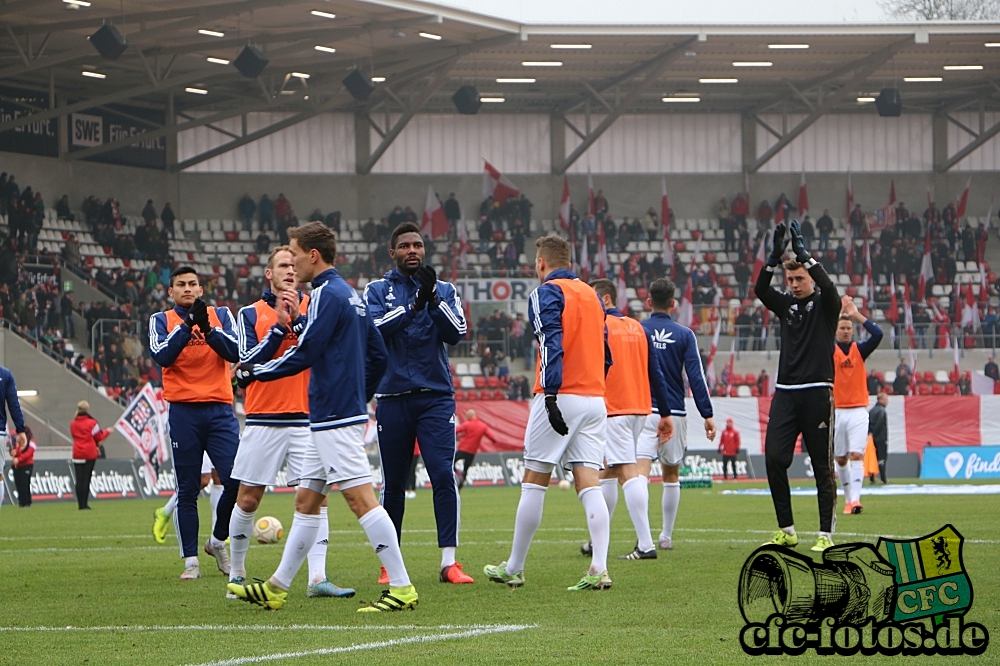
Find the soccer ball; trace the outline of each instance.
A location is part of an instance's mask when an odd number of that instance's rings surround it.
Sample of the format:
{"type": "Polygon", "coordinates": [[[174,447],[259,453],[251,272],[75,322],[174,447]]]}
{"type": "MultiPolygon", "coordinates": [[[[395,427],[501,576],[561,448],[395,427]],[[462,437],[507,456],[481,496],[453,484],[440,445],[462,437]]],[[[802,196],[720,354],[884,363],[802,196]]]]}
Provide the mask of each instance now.
{"type": "Polygon", "coordinates": [[[261,518],[257,521],[253,530],[253,536],[259,544],[271,544],[278,543],[281,539],[283,535],[283,526],[276,518],[269,516],[261,518]]]}
{"type": "Polygon", "coordinates": [[[561,490],[567,490],[570,488],[571,484],[567,479],[563,479],[559,481],[558,486],[561,490]]]}

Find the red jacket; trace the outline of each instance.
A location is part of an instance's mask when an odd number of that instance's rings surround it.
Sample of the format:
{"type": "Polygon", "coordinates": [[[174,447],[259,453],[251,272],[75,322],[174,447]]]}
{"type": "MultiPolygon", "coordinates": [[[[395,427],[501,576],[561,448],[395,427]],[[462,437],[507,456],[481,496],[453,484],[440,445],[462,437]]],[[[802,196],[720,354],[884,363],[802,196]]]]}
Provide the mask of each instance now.
{"type": "Polygon", "coordinates": [[[495,443],[497,440],[496,436],[490,428],[483,422],[477,418],[467,421],[456,428],[456,432],[461,438],[457,448],[460,451],[473,454],[477,453],[481,445],[482,438],[485,437],[495,443]]]}
{"type": "Polygon", "coordinates": [[[741,440],[739,432],[733,427],[726,427],[722,432],[719,445],[719,452],[725,456],[736,456],[741,446],[741,440]]]}
{"type": "Polygon", "coordinates": [[[27,446],[22,450],[13,453],[13,457],[12,466],[16,468],[33,465],[34,461],[34,454],[36,447],[35,441],[29,441],[27,446]]]}
{"type": "Polygon", "coordinates": [[[88,414],[84,413],[77,416],[71,423],[71,433],[73,440],[72,459],[77,460],[95,460],[101,455],[97,444],[110,435],[111,429],[102,430],[96,420],[88,414]]]}

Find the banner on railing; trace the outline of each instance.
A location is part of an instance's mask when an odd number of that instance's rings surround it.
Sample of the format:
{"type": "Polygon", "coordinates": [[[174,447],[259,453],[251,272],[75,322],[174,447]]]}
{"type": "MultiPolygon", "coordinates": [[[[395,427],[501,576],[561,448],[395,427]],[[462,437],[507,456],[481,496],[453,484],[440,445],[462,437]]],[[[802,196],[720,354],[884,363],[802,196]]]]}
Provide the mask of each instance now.
{"type": "MultiPolygon", "coordinates": [[[[162,126],[164,122],[163,112],[137,107],[121,107],[121,114],[108,105],[99,109],[90,109],[83,113],[69,113],[69,151],[91,148],[118,141],[162,126]]],[[[136,143],[105,152],[86,159],[113,164],[161,169],[166,169],[166,138],[143,139],[137,135],[136,143]]]]}
{"type": "Polygon", "coordinates": [[[152,385],[147,383],[131,402],[115,425],[115,429],[122,433],[132,445],[143,464],[141,473],[144,477],[143,485],[147,487],[156,487],[161,467],[169,458],[169,443],[165,404],[153,389],[152,385]]]}
{"type": "MultiPolygon", "coordinates": [[[[13,129],[0,132],[0,150],[5,151],[54,157],[58,156],[57,119],[51,118],[46,120],[32,122],[13,129]]],[[[12,120],[37,113],[40,110],[49,108],[49,93],[0,86],[0,122],[12,120]]]]}
{"type": "Polygon", "coordinates": [[[528,278],[469,278],[458,280],[455,285],[462,300],[474,303],[492,302],[501,303],[523,301],[527,301],[529,295],[539,284],[538,279],[528,278]]]}
{"type": "Polygon", "coordinates": [[[21,267],[27,278],[28,282],[30,286],[36,286],[42,284],[46,284],[58,287],[59,283],[59,268],[53,265],[37,264],[25,264],[21,267]]]}

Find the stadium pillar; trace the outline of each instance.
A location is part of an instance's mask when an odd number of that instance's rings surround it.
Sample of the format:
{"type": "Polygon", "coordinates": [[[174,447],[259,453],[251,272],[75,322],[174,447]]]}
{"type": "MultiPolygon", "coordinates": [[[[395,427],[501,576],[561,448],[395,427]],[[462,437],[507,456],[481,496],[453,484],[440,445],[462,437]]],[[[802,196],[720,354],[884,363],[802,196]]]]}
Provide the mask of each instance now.
{"type": "Polygon", "coordinates": [[[741,116],[741,147],[743,172],[751,172],[755,161],[757,158],[757,143],[756,139],[757,133],[756,129],[757,125],[755,118],[752,114],[745,114],[741,116]]]}
{"type": "Polygon", "coordinates": [[[942,114],[935,114],[932,118],[932,158],[934,171],[937,173],[943,173],[946,169],[946,164],[948,160],[948,124],[947,117],[942,114]]]}
{"type": "MultiPolygon", "coordinates": [[[[177,215],[182,215],[182,204],[179,185],[180,175],[171,169],[178,162],[177,133],[170,130],[164,137],[166,144],[166,156],[165,173],[167,177],[167,199],[172,202],[177,215]]],[[[174,87],[167,90],[167,98],[164,111],[165,128],[172,130],[176,126],[177,120],[175,105],[175,96],[174,87]]]]}
{"type": "MultiPolygon", "coordinates": [[[[552,174],[558,175],[562,172],[560,168],[566,158],[565,139],[566,122],[561,114],[553,113],[550,117],[550,170],[552,174]]],[[[557,202],[561,196],[561,190],[556,198],[557,202]]],[[[561,189],[561,181],[559,185],[561,189]]]]}
{"type": "Polygon", "coordinates": [[[371,156],[371,151],[370,140],[371,130],[366,112],[359,112],[354,115],[355,157],[355,169],[357,174],[363,175],[363,169],[368,162],[371,156]]]}

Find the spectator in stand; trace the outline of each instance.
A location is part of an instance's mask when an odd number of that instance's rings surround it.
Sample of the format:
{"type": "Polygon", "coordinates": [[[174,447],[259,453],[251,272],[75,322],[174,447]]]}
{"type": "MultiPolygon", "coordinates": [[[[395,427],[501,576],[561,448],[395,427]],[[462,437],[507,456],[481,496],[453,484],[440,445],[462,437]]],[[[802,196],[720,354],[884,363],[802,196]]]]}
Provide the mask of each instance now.
{"type": "Polygon", "coordinates": [[[331,229],[336,233],[339,234],[341,230],[341,214],[339,210],[330,212],[326,215],[323,221],[325,225],[331,229]]]}
{"type": "Polygon", "coordinates": [[[603,194],[603,190],[598,189],[594,202],[596,215],[601,216],[607,215],[609,211],[609,202],[603,194]]]}
{"type": "Polygon", "coordinates": [[[823,214],[816,222],[816,229],[819,235],[818,251],[827,252],[829,249],[829,240],[832,233],[834,225],[828,209],[824,209],[823,214]]]}
{"type": "Polygon", "coordinates": [[[480,246],[479,250],[481,254],[486,252],[489,244],[493,237],[493,225],[488,215],[481,215],[478,231],[479,233],[480,246]]]}
{"type": "Polygon", "coordinates": [[[750,266],[741,257],[734,267],[734,276],[737,282],[739,298],[743,300],[747,298],[749,289],[749,283],[752,273],[750,266]]]}
{"type": "Polygon", "coordinates": [[[900,395],[904,396],[909,394],[911,379],[911,372],[906,359],[902,358],[895,371],[896,376],[893,382],[893,391],[894,395],[900,395]]]}
{"type": "Polygon", "coordinates": [[[759,230],[765,231],[770,228],[774,213],[769,202],[765,199],[759,204],[756,215],[758,223],[759,230]]]}
{"type": "Polygon", "coordinates": [[[985,376],[995,381],[1000,381],[1000,371],[994,357],[990,356],[987,363],[985,364],[984,371],[985,376]]]}
{"type": "Polygon", "coordinates": [[[70,339],[75,338],[75,331],[73,293],[68,291],[64,293],[61,298],[60,307],[63,324],[63,337],[70,339]]]}
{"type": "Polygon", "coordinates": [[[174,211],[172,210],[170,202],[165,202],[164,206],[160,214],[160,219],[163,225],[164,233],[169,231],[171,239],[175,239],[175,223],[176,217],[174,211]]]}
{"type": "Polygon", "coordinates": [[[751,326],[752,347],[754,351],[764,351],[765,342],[762,338],[763,328],[763,322],[762,309],[758,306],[751,315],[751,326]]]}
{"type": "Polygon", "coordinates": [[[79,242],[76,238],[75,234],[70,233],[64,243],[62,251],[62,258],[67,265],[73,267],[79,267],[82,263],[81,247],[79,242]]]}
{"type": "Polygon", "coordinates": [[[497,436],[484,422],[477,418],[475,410],[469,409],[466,413],[466,421],[456,428],[456,435],[459,439],[454,464],[454,469],[459,491],[465,485],[468,470],[472,467],[473,461],[481,446],[482,439],[486,438],[495,444],[498,440],[497,436]]]}
{"type": "Polygon", "coordinates": [[[261,231],[266,230],[274,230],[274,202],[269,198],[267,194],[263,194],[257,206],[258,218],[261,231]]]}
{"type": "Polygon", "coordinates": [[[958,381],[958,388],[959,394],[964,396],[971,395],[972,393],[971,377],[969,372],[962,372],[958,381]]]}
{"type": "Polygon", "coordinates": [[[735,321],[736,330],[739,341],[738,346],[740,351],[746,351],[750,337],[752,325],[752,320],[749,312],[749,308],[742,308],[736,318],[735,321]]]}
{"type": "Polygon", "coordinates": [[[806,251],[811,252],[815,238],[815,230],[809,215],[807,213],[802,220],[801,229],[806,251]]]}
{"type": "Polygon", "coordinates": [[[721,197],[716,207],[716,213],[718,220],[720,230],[725,228],[725,222],[731,213],[731,209],[726,197],[721,197]]]}
{"type": "Polygon", "coordinates": [[[974,261],[978,262],[978,254],[976,251],[976,235],[967,221],[961,234],[961,245],[965,262],[974,261]]]}
{"type": "Polygon", "coordinates": [[[0,172],[0,215],[7,215],[8,210],[7,208],[8,198],[6,194],[7,188],[8,177],[6,172],[0,172]]]}
{"type": "Polygon", "coordinates": [[[253,219],[258,207],[252,198],[249,193],[245,193],[238,203],[238,212],[243,224],[243,230],[247,232],[252,232],[253,228],[253,219]]]}
{"type": "Polygon", "coordinates": [[[866,380],[868,393],[870,395],[876,395],[884,389],[884,383],[877,375],[875,370],[871,370],[868,375],[866,380]]]}
{"type": "Polygon", "coordinates": [[[33,470],[34,454],[37,447],[29,426],[24,426],[24,438],[8,439],[8,451],[12,459],[12,473],[17,495],[19,509],[32,506],[32,495],[30,483],[33,470]]]}
{"type": "Polygon", "coordinates": [[[865,215],[860,204],[856,204],[850,215],[849,222],[851,229],[851,235],[852,239],[859,239],[863,237],[863,234],[866,230],[866,226],[865,215]]]}
{"type": "Polygon", "coordinates": [[[521,222],[527,234],[530,235],[532,218],[531,210],[533,207],[533,203],[527,198],[526,194],[521,193],[520,198],[517,203],[521,222]]]}
{"type": "Polygon", "coordinates": [[[724,480],[728,479],[727,471],[731,468],[734,480],[738,478],[736,464],[738,454],[741,447],[741,439],[739,431],[735,429],[733,418],[727,418],[726,424],[726,428],[722,431],[718,448],[718,452],[723,456],[722,464],[724,480]]]}
{"type": "Polygon", "coordinates": [[[309,217],[307,221],[313,222],[311,221],[324,222],[324,216],[322,213],[320,208],[316,208],[309,217]]]}
{"type": "Polygon", "coordinates": [[[530,387],[527,378],[522,375],[516,375],[511,381],[508,387],[507,395],[509,400],[519,401],[528,400],[531,394],[530,387]]]}
{"type": "Polygon", "coordinates": [[[158,217],[152,199],[147,199],[147,202],[142,210],[141,215],[143,219],[147,224],[151,221],[155,221],[158,217]]]}
{"type": "Polygon", "coordinates": [[[373,217],[371,217],[361,225],[361,229],[362,239],[367,243],[373,243],[378,241],[378,228],[373,217]]]}
{"type": "Polygon", "coordinates": [[[496,367],[494,360],[494,354],[487,345],[483,350],[483,353],[480,359],[480,367],[484,377],[490,377],[495,375],[496,367]]]}
{"type": "Polygon", "coordinates": [[[101,429],[97,421],[89,415],[89,404],[85,399],[77,403],[77,414],[71,425],[71,433],[73,440],[72,460],[75,468],[77,501],[79,510],[91,509],[88,504],[90,491],[90,483],[96,460],[101,457],[100,443],[111,434],[111,429],[101,429]]]}
{"type": "Polygon", "coordinates": [[[650,207],[647,212],[644,218],[643,223],[649,241],[654,241],[662,238],[663,234],[658,214],[653,207],[650,207]]]}
{"type": "Polygon", "coordinates": [[[75,221],[75,216],[72,212],[68,200],[68,195],[64,194],[59,200],[56,205],[57,218],[62,220],[75,221]]]}
{"type": "Polygon", "coordinates": [[[511,358],[515,358],[525,357],[528,350],[524,349],[527,341],[525,336],[527,325],[525,314],[519,312],[511,323],[510,334],[509,333],[511,358]]]}
{"type": "Polygon", "coordinates": [[[847,250],[843,242],[839,242],[835,251],[836,261],[836,273],[844,273],[846,268],[846,254],[847,250]]]}
{"type": "Polygon", "coordinates": [[[746,197],[745,193],[740,192],[736,197],[732,204],[731,211],[737,229],[738,228],[746,224],[746,220],[749,213],[749,202],[746,197]]]}
{"type": "Polygon", "coordinates": [[[270,251],[271,239],[266,232],[262,229],[259,233],[255,241],[256,249],[257,253],[263,255],[269,254],[270,251]]]}
{"type": "Polygon", "coordinates": [[[766,396],[770,395],[770,383],[769,376],[765,369],[762,369],[757,379],[757,385],[759,396],[766,396]]]}
{"type": "Polygon", "coordinates": [[[451,192],[448,197],[443,206],[444,213],[449,222],[449,226],[452,231],[457,233],[457,226],[461,218],[461,211],[459,203],[454,192],[451,192]]]}
{"type": "Polygon", "coordinates": [[[631,240],[631,230],[627,218],[624,218],[618,229],[617,239],[618,251],[621,252],[625,252],[631,240]]]}
{"type": "Polygon", "coordinates": [[[992,348],[996,346],[996,334],[1000,328],[1000,321],[995,308],[991,306],[987,310],[982,324],[983,330],[984,342],[983,340],[984,347],[988,347],[992,348]]]}

